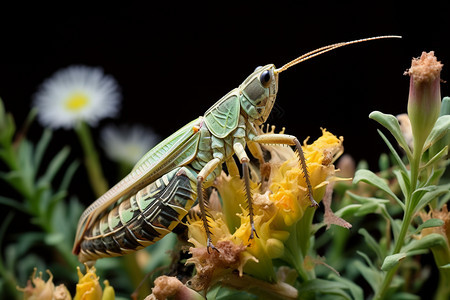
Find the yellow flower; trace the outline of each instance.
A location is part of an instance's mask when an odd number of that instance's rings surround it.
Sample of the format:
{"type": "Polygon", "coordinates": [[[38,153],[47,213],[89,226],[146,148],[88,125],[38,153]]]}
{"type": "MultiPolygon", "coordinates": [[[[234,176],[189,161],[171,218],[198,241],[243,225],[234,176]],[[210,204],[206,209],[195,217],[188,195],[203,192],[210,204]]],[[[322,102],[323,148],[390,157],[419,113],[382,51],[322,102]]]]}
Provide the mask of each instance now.
{"type": "MultiPolygon", "coordinates": [[[[46,283],[42,278],[42,273],[40,272],[38,277],[35,276],[37,271],[35,267],[31,280],[29,280],[25,288],[21,288],[17,287],[18,290],[24,292],[24,300],[73,300],[65,285],[61,284],[56,287],[53,283],[53,275],[48,269],[47,272],[50,276],[46,283]]],[[[98,277],[95,272],[96,271],[95,267],[89,268],[86,264],[86,274],[82,274],[78,266],[77,269],[79,280],[76,287],[76,292],[74,300],[115,300],[115,293],[113,287],[110,286],[107,280],[104,281],[105,288],[103,292],[100,286],[98,277]]]]}
{"type": "Polygon", "coordinates": [[[197,290],[202,290],[207,288],[214,277],[222,273],[226,270],[231,271],[237,269],[242,276],[243,268],[247,261],[251,260],[258,261],[253,256],[245,251],[246,249],[241,238],[230,234],[224,218],[223,214],[219,212],[212,212],[214,215],[214,219],[209,219],[209,223],[211,228],[212,237],[212,241],[218,251],[211,250],[209,254],[206,247],[207,239],[205,231],[204,233],[203,223],[199,217],[188,218],[189,225],[189,240],[187,240],[195,246],[189,249],[193,257],[188,259],[187,263],[193,263],[196,267],[197,274],[192,280],[192,286],[197,290]]]}
{"type": "Polygon", "coordinates": [[[86,264],[86,274],[83,275],[79,267],[77,267],[77,271],[79,280],[76,286],[76,292],[74,300],[98,300],[102,299],[102,291],[101,287],[99,283],[99,278],[94,271],[96,271],[95,267],[89,268],[86,264]]]}
{"type": "MultiPolygon", "coordinates": [[[[269,182],[271,182],[269,189],[273,193],[268,196],[278,209],[277,220],[275,223],[279,225],[281,229],[292,226],[301,219],[305,211],[310,205],[310,200],[308,199],[307,186],[304,178],[303,171],[300,167],[298,160],[291,148],[284,147],[280,149],[273,147],[271,152],[278,151],[291,152],[289,159],[281,163],[279,167],[273,168],[269,182]],[[284,224],[280,224],[278,219],[282,219],[284,224]]],[[[306,160],[314,197],[317,201],[321,200],[324,194],[326,186],[330,180],[335,180],[334,174],[335,170],[333,163],[343,152],[342,137],[339,139],[322,128],[322,136],[310,145],[304,144],[303,149],[306,160]]]]}
{"type": "Polygon", "coordinates": [[[114,300],[115,298],[115,292],[112,286],[109,285],[109,281],[108,280],[104,280],[104,283],[105,287],[103,291],[103,293],[102,300],[114,300]]]}
{"type": "MultiPolygon", "coordinates": [[[[193,217],[188,220],[189,234],[189,241],[195,246],[189,249],[193,257],[187,261],[195,264],[197,273],[193,280],[195,289],[205,289],[213,282],[225,274],[237,269],[241,277],[245,273],[266,281],[275,282],[276,276],[272,259],[285,257],[285,242],[290,239],[293,227],[302,217],[310,205],[305,179],[296,154],[290,147],[263,146],[271,153],[269,184],[263,184],[264,188],[254,182],[251,183],[252,195],[252,201],[254,208],[254,226],[259,237],[249,240],[251,225],[241,178],[231,177],[223,173],[217,178],[215,185],[224,206],[210,212],[212,218],[208,218],[211,230],[213,243],[219,252],[213,251],[208,255],[206,248],[206,235],[201,220],[197,217],[193,217]]],[[[314,198],[318,201],[322,198],[329,180],[335,180],[334,175],[335,169],[333,163],[343,151],[342,140],[323,129],[321,137],[310,145],[304,144],[303,148],[313,189],[314,198]]],[[[221,203],[214,192],[209,202],[221,203]]],[[[258,168],[252,168],[252,172],[258,172],[258,168]]],[[[261,178],[256,174],[255,178],[261,178]]]]}

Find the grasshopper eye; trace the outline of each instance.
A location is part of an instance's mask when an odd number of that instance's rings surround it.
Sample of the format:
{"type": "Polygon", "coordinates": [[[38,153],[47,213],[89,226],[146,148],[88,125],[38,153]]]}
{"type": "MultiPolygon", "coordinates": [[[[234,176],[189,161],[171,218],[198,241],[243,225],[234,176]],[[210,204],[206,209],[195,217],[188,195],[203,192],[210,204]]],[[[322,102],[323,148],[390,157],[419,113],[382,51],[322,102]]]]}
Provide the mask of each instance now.
{"type": "Polygon", "coordinates": [[[262,72],[260,76],[260,81],[262,85],[266,88],[269,86],[272,80],[272,78],[270,73],[267,69],[266,71],[262,72]]]}

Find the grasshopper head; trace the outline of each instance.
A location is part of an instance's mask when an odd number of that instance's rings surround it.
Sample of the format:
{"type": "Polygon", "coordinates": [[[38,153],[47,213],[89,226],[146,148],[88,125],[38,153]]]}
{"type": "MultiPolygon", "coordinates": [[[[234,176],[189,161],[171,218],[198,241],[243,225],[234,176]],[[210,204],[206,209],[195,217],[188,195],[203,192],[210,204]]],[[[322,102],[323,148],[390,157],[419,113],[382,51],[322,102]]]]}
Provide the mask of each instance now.
{"type": "Polygon", "coordinates": [[[267,119],[273,107],[278,89],[278,75],[273,64],[270,64],[263,67],[259,67],[241,84],[240,88],[241,95],[240,100],[242,108],[257,126],[263,124],[267,119]]]}

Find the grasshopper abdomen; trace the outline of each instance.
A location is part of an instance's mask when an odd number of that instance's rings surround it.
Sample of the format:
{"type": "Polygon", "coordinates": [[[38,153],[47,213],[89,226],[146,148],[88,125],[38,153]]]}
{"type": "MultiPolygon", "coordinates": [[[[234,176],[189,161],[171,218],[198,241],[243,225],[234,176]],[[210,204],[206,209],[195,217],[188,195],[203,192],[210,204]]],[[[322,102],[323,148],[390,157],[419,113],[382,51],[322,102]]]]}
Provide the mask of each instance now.
{"type": "Polygon", "coordinates": [[[196,198],[196,191],[192,184],[194,179],[187,168],[178,168],[162,176],[119,204],[105,215],[97,220],[87,232],[80,248],[79,259],[82,263],[104,257],[119,256],[132,252],[150,245],[156,242],[172,231],[175,227],[188,212],[196,198]]]}

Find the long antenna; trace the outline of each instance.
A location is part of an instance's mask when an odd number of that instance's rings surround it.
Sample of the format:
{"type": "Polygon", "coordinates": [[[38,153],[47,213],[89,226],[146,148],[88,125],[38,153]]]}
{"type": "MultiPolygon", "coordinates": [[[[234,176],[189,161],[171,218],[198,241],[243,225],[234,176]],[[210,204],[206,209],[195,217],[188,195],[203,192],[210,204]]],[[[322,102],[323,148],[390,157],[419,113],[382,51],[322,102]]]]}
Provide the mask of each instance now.
{"type": "Polygon", "coordinates": [[[393,35],[387,35],[385,36],[380,36],[361,39],[346,42],[342,42],[322,47],[304,54],[297,58],[287,63],[280,68],[276,69],[275,72],[280,73],[284,71],[292,66],[307,60],[314,57],[343,46],[374,40],[389,38],[402,38],[401,36],[393,35]]]}

